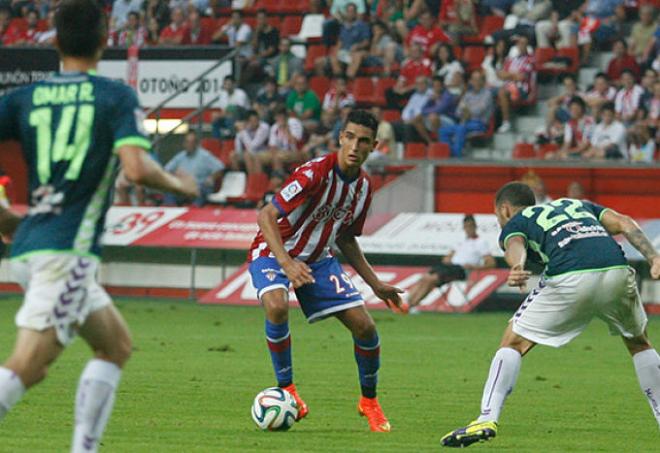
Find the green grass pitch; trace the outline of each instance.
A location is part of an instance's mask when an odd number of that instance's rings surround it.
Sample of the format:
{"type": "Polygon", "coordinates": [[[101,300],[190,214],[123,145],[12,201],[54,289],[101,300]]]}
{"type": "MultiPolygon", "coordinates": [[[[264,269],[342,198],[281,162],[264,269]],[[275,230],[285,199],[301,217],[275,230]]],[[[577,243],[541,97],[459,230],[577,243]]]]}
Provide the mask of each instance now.
{"type": "MultiPolygon", "coordinates": [[[[258,432],[249,415],[253,396],[274,383],[264,336],[262,310],[251,307],[220,307],[158,301],[120,300],[118,305],[130,324],[136,349],[122,379],[115,408],[103,441],[103,452],[350,452],[437,452],[442,434],[471,420],[478,412],[482,387],[490,362],[508,318],[507,314],[429,315],[402,317],[375,311],[382,344],[379,398],[394,428],[391,434],[372,434],[356,412],[358,388],[350,335],[335,319],[308,326],[297,309],[291,313],[295,379],[310,408],[310,416],[285,433],[258,432]]],[[[596,320],[582,336],[562,350],[539,347],[524,359],[520,379],[504,410],[498,438],[489,443],[469,447],[473,451],[512,452],[658,452],[658,427],[637,384],[631,361],[618,338],[608,336],[606,326],[596,320]]],[[[78,377],[89,354],[86,346],[78,339],[53,367],[47,380],[29,393],[0,424],[0,452],[63,452],[69,449],[74,395],[78,377]]],[[[0,352],[3,358],[10,352],[14,337],[13,316],[20,302],[18,297],[0,299],[0,352]]],[[[660,343],[660,320],[651,319],[650,336],[660,343]]]]}

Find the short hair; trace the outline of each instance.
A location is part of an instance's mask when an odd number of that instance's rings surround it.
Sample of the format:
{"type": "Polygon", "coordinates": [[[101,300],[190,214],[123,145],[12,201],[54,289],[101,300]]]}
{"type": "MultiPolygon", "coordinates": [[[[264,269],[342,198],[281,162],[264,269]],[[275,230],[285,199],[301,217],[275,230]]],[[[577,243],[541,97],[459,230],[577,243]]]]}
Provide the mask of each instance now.
{"type": "Polygon", "coordinates": [[[107,32],[105,15],[95,0],[63,0],[59,5],[55,14],[55,24],[58,47],[62,55],[74,57],[94,58],[103,46],[105,41],[107,32]]]}
{"type": "Polygon", "coordinates": [[[257,15],[261,14],[268,15],[268,12],[266,8],[265,8],[262,7],[257,10],[257,15]]]}
{"type": "Polygon", "coordinates": [[[570,98],[569,106],[573,104],[578,104],[584,112],[586,109],[586,104],[584,100],[579,96],[574,96],[570,98]]]}
{"type": "Polygon", "coordinates": [[[231,16],[235,15],[235,14],[242,18],[243,17],[243,13],[241,9],[233,9],[231,12],[231,16]]]}
{"type": "Polygon", "coordinates": [[[621,71],[621,76],[624,76],[622,75],[627,74],[634,78],[636,78],[635,73],[630,69],[626,68],[621,71]]]}
{"type": "Polygon", "coordinates": [[[444,86],[444,77],[436,74],[432,78],[432,82],[441,82],[444,86]]]}
{"type": "Polygon", "coordinates": [[[568,79],[572,80],[573,82],[577,84],[577,79],[575,75],[573,74],[568,73],[564,75],[563,75],[561,80],[563,82],[568,79]]]}
{"type": "Polygon", "coordinates": [[[602,72],[598,72],[595,76],[594,78],[602,78],[609,82],[609,77],[606,73],[602,72]]]}
{"type": "Polygon", "coordinates": [[[463,219],[463,223],[470,222],[472,222],[476,224],[476,219],[475,221],[474,215],[470,214],[466,214],[463,219]]]}
{"type": "Polygon", "coordinates": [[[353,110],[348,114],[344,128],[345,129],[348,124],[351,123],[366,127],[372,130],[372,135],[375,139],[378,127],[378,122],[373,114],[365,110],[357,109],[353,110]]]}
{"type": "Polygon", "coordinates": [[[251,109],[246,112],[246,118],[250,119],[248,118],[255,116],[259,117],[259,115],[257,111],[253,109],[251,109]]]}
{"type": "Polygon", "coordinates": [[[235,83],[235,80],[233,76],[232,75],[228,75],[224,77],[223,82],[226,82],[228,80],[235,83]]]}
{"type": "Polygon", "coordinates": [[[495,204],[498,206],[505,202],[507,202],[516,207],[525,207],[534,205],[536,202],[534,194],[530,187],[526,184],[519,182],[509,182],[500,188],[497,192],[495,198],[495,204]]]}
{"type": "Polygon", "coordinates": [[[615,112],[615,103],[610,101],[605,103],[601,106],[601,112],[608,110],[607,111],[615,112]]]}
{"type": "Polygon", "coordinates": [[[628,47],[628,45],[625,39],[618,39],[614,42],[617,43],[621,43],[624,47],[624,49],[627,49],[628,47]]]}

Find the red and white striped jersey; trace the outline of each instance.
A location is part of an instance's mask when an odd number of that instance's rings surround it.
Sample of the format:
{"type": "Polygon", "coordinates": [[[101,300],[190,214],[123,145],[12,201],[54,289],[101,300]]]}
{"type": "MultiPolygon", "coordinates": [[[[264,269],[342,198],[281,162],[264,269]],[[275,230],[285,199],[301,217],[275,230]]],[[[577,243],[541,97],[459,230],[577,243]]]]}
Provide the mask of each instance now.
{"type": "MultiPolygon", "coordinates": [[[[290,256],[305,262],[310,263],[331,255],[330,247],[339,235],[346,233],[357,236],[361,234],[372,196],[371,182],[367,174],[361,169],[357,178],[350,180],[342,174],[337,163],[337,154],[333,153],[310,161],[297,168],[271,202],[280,212],[281,216],[278,220],[279,229],[284,245],[290,256]]],[[[254,240],[249,251],[248,262],[252,262],[259,257],[273,256],[260,230],[254,240]]]]}
{"type": "Polygon", "coordinates": [[[513,58],[507,57],[504,62],[504,71],[516,74],[521,73],[525,75],[525,79],[516,82],[516,85],[527,93],[530,93],[535,82],[535,78],[534,74],[535,70],[535,61],[533,56],[525,54],[526,55],[519,55],[513,58]]]}

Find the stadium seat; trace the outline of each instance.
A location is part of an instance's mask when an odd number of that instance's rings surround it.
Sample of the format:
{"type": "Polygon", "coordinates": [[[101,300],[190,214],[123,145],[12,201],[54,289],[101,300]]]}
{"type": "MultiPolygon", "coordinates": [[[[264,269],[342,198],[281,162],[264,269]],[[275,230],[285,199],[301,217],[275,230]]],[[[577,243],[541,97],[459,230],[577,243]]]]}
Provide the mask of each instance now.
{"type": "Polygon", "coordinates": [[[516,143],[514,147],[512,155],[513,159],[533,159],[537,157],[536,151],[534,145],[529,143],[516,143]]]}
{"type": "Polygon", "coordinates": [[[283,18],[280,29],[280,35],[283,37],[293,36],[298,34],[301,28],[302,20],[301,16],[287,16],[283,18]]]}
{"type": "Polygon", "coordinates": [[[450,157],[451,153],[449,145],[447,143],[436,142],[429,144],[428,151],[428,159],[446,159],[450,157]]]}
{"type": "Polygon", "coordinates": [[[305,67],[304,65],[305,70],[310,72],[314,70],[314,67],[316,59],[327,55],[327,50],[325,46],[321,45],[314,45],[308,47],[306,56],[305,61],[305,67]]]}
{"type": "Polygon", "coordinates": [[[390,77],[391,78],[379,78],[375,85],[374,98],[373,102],[377,105],[384,106],[385,104],[385,91],[389,88],[393,87],[397,81],[395,79],[390,77]]]}
{"type": "Polygon", "coordinates": [[[247,176],[246,173],[238,171],[231,171],[224,174],[222,181],[221,189],[215,193],[211,194],[207,197],[207,200],[212,203],[226,203],[229,197],[234,198],[241,197],[246,191],[247,176]]]}
{"type": "Polygon", "coordinates": [[[460,61],[462,59],[463,53],[463,47],[459,46],[453,46],[452,50],[453,50],[454,55],[455,59],[460,61]]]}
{"type": "Polygon", "coordinates": [[[247,202],[254,203],[258,202],[263,196],[268,189],[269,181],[268,175],[262,172],[260,173],[255,173],[247,175],[247,182],[245,190],[245,193],[237,197],[227,197],[227,201],[231,203],[243,203],[247,202]]]}
{"type": "Polygon", "coordinates": [[[462,56],[462,60],[467,66],[469,72],[474,70],[480,68],[485,56],[485,49],[480,46],[470,46],[465,48],[462,56]]]}
{"type": "Polygon", "coordinates": [[[559,145],[558,145],[554,143],[549,143],[545,144],[539,145],[538,150],[540,159],[541,158],[545,158],[546,155],[551,152],[555,152],[555,151],[559,150],[559,145]]]}
{"type": "Polygon", "coordinates": [[[310,42],[319,41],[322,35],[322,27],[325,17],[321,14],[306,14],[303,18],[299,34],[294,38],[297,40],[310,42]]]}
{"type": "Polygon", "coordinates": [[[280,14],[301,16],[310,11],[311,7],[311,0],[302,0],[288,1],[284,0],[280,5],[280,14]]]}
{"type": "Polygon", "coordinates": [[[568,72],[574,74],[579,70],[580,62],[580,56],[578,47],[564,47],[557,50],[557,56],[571,59],[571,65],[567,68],[561,72],[568,72]]]}
{"type": "Polygon", "coordinates": [[[482,44],[486,36],[492,35],[494,32],[502,29],[504,25],[504,17],[496,15],[477,17],[478,34],[465,36],[462,39],[464,43],[471,44],[482,44]]]}
{"type": "Polygon", "coordinates": [[[389,109],[388,110],[384,110],[382,116],[383,120],[390,122],[399,121],[401,118],[401,110],[389,109]]]}
{"type": "Polygon", "coordinates": [[[270,14],[279,14],[281,11],[281,6],[283,2],[282,0],[259,0],[255,6],[256,10],[257,9],[265,8],[270,14]]]}
{"type": "Polygon", "coordinates": [[[200,146],[205,149],[215,156],[222,160],[222,144],[219,139],[215,138],[203,138],[200,142],[200,146]]]}
{"type": "Polygon", "coordinates": [[[422,143],[407,143],[405,147],[404,154],[404,159],[426,159],[427,149],[426,144],[422,143]]]}
{"type": "Polygon", "coordinates": [[[376,101],[375,96],[375,89],[373,81],[370,77],[357,77],[353,83],[352,92],[358,104],[371,104],[376,101]]]}
{"type": "Polygon", "coordinates": [[[331,83],[329,78],[320,76],[314,76],[309,79],[309,86],[311,90],[315,92],[321,101],[322,101],[327,91],[330,89],[331,83]]]}

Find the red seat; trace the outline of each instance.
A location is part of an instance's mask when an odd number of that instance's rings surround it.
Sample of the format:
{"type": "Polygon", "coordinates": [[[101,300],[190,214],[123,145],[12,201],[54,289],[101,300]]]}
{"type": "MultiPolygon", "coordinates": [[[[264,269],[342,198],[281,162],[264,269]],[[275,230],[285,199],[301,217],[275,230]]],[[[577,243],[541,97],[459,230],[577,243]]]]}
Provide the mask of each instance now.
{"type": "Polygon", "coordinates": [[[376,83],[374,89],[373,103],[381,106],[385,106],[385,91],[395,85],[396,81],[394,78],[380,78],[376,83]]]}
{"type": "Polygon", "coordinates": [[[302,21],[302,16],[286,16],[282,21],[280,29],[280,35],[284,37],[297,35],[301,29],[302,21]]]}
{"type": "Polygon", "coordinates": [[[494,32],[502,29],[504,25],[504,17],[493,15],[491,16],[478,17],[477,20],[478,33],[473,35],[463,36],[462,41],[468,44],[482,44],[486,36],[492,35],[494,32]]]}
{"type": "Polygon", "coordinates": [[[579,50],[577,47],[566,47],[557,49],[557,56],[559,56],[571,59],[571,65],[561,72],[568,72],[574,74],[579,70],[580,63],[580,59],[579,50]]]}
{"type": "Polygon", "coordinates": [[[545,144],[539,145],[539,157],[544,158],[549,153],[559,150],[559,145],[558,145],[554,143],[549,143],[545,144]]]}
{"type": "Polygon", "coordinates": [[[516,143],[514,147],[512,155],[513,159],[532,159],[537,157],[536,151],[534,145],[529,143],[516,143]]]}
{"type": "Polygon", "coordinates": [[[426,144],[422,143],[407,143],[404,152],[404,159],[425,159],[427,151],[426,144]]]}
{"type": "Polygon", "coordinates": [[[291,15],[296,15],[301,16],[309,12],[311,8],[311,0],[296,0],[294,1],[284,1],[280,4],[279,8],[280,14],[291,15]]]}
{"type": "Polygon", "coordinates": [[[455,46],[451,49],[453,50],[454,58],[457,60],[461,60],[461,59],[463,55],[463,47],[459,46],[455,46]]]}
{"type": "Polygon", "coordinates": [[[428,150],[428,157],[431,159],[446,159],[450,157],[451,153],[449,145],[445,143],[440,142],[430,143],[428,150]]]}
{"type": "Polygon", "coordinates": [[[374,84],[371,78],[367,77],[357,77],[353,83],[352,91],[357,103],[360,104],[369,104],[374,103],[375,99],[374,93],[375,89],[374,84]]]}
{"type": "Polygon", "coordinates": [[[219,158],[222,154],[222,144],[219,139],[215,138],[203,138],[200,143],[201,147],[207,150],[217,157],[219,158]]]}
{"type": "Polygon", "coordinates": [[[331,83],[329,78],[320,76],[314,76],[309,79],[309,85],[310,89],[316,93],[319,99],[323,100],[324,97],[327,91],[330,89],[331,83]]]}
{"type": "Polygon", "coordinates": [[[384,110],[382,115],[383,119],[384,120],[390,122],[399,121],[401,117],[401,111],[393,109],[387,109],[389,110],[384,110]]]}
{"type": "Polygon", "coordinates": [[[485,56],[485,49],[480,46],[470,46],[466,47],[463,53],[462,59],[466,64],[470,72],[476,69],[480,68],[485,56]]]}
{"type": "Polygon", "coordinates": [[[274,14],[280,13],[283,1],[281,0],[259,0],[255,6],[258,9],[265,8],[269,13],[274,14]]]}
{"type": "Polygon", "coordinates": [[[312,71],[314,68],[315,62],[317,58],[322,57],[327,55],[327,51],[325,46],[321,45],[316,45],[307,47],[307,52],[305,60],[305,71],[312,71]]]}
{"type": "Polygon", "coordinates": [[[245,194],[239,197],[228,197],[227,201],[231,203],[251,202],[255,203],[260,200],[268,189],[269,183],[269,179],[267,173],[258,173],[248,174],[245,194]]]}

